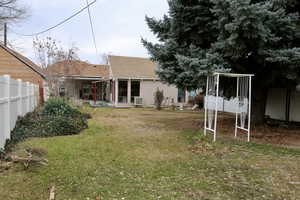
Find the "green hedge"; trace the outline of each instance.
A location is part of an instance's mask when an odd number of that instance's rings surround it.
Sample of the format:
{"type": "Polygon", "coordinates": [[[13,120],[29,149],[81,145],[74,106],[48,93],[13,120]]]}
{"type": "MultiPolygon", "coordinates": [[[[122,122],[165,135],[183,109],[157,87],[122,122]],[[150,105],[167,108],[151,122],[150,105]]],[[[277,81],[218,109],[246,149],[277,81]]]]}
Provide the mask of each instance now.
{"type": "MultiPolygon", "coordinates": [[[[61,99],[49,99],[42,107],[38,108],[33,112],[28,114],[21,118],[19,118],[14,129],[11,134],[11,139],[6,142],[5,149],[2,154],[11,150],[15,144],[28,138],[35,137],[48,137],[57,136],[72,135],[80,133],[84,129],[88,127],[87,119],[92,117],[88,114],[80,112],[77,108],[73,107],[70,103],[65,100],[61,99]]],[[[0,156],[1,158],[1,151],[0,156]]]]}

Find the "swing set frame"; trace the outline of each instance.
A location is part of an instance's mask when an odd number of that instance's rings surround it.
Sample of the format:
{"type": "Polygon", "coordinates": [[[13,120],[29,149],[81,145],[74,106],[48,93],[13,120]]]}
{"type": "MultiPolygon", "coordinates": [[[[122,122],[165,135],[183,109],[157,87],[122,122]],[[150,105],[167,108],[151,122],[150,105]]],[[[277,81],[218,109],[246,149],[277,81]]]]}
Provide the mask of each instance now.
{"type": "Polygon", "coordinates": [[[217,130],[218,110],[219,89],[220,81],[220,77],[236,78],[237,82],[236,91],[237,89],[236,95],[237,101],[235,111],[235,136],[236,138],[239,130],[247,132],[247,141],[250,142],[251,124],[251,112],[252,80],[253,74],[245,74],[223,73],[219,73],[217,72],[207,77],[206,92],[206,96],[204,104],[205,109],[204,118],[205,116],[204,123],[204,135],[206,136],[208,132],[213,134],[213,140],[215,143],[217,136],[217,130]],[[248,98],[248,122],[247,127],[242,125],[238,122],[240,110],[240,96],[242,92],[244,92],[243,95],[247,94],[248,98]],[[213,114],[213,124],[208,125],[208,117],[209,113],[208,103],[214,103],[214,109],[209,111],[213,114]],[[247,86],[248,91],[240,91],[241,89],[241,78],[248,78],[248,88],[247,86]],[[210,96],[214,96],[214,102],[209,102],[209,99],[206,97],[210,96]],[[213,90],[212,94],[210,94],[210,90],[213,90]]]}

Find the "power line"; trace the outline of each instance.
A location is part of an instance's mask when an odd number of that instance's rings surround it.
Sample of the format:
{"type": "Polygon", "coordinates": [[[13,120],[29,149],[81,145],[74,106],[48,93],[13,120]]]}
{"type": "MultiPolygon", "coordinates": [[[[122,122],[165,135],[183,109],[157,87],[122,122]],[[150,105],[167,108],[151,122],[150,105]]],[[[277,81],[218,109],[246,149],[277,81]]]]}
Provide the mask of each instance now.
{"type": "Polygon", "coordinates": [[[98,51],[96,39],[94,29],[91,15],[90,8],[88,0],[86,0],[87,5],[88,9],[87,7],[89,18],[91,29],[92,34],[93,38],[94,45],[95,47],[96,55],[98,58],[98,51]]]}
{"type": "Polygon", "coordinates": [[[75,13],[69,17],[65,19],[57,24],[51,27],[39,32],[30,34],[23,34],[17,33],[14,31],[13,31],[15,34],[23,36],[28,37],[36,36],[42,34],[51,30],[58,27],[59,26],[65,23],[73,18],[78,15],[86,9],[90,10],[89,9],[89,6],[93,5],[98,0],[94,0],[93,2],[86,4],[88,5],[84,7],[80,10],[75,13]]]}

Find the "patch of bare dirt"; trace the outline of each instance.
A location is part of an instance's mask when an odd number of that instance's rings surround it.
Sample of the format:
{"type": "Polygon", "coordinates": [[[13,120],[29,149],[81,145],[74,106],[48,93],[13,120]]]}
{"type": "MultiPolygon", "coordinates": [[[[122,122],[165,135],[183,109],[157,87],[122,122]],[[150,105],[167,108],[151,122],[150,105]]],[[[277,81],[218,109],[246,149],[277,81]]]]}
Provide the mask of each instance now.
{"type": "MultiPolygon", "coordinates": [[[[252,127],[251,132],[251,141],[258,143],[278,145],[278,146],[293,147],[300,148],[300,129],[295,127],[291,128],[287,127],[274,127],[267,125],[259,125],[261,126],[256,126],[252,127]]],[[[229,137],[234,137],[235,127],[235,117],[230,115],[225,115],[218,119],[218,125],[217,129],[218,133],[229,137]]],[[[246,133],[243,131],[238,130],[240,131],[238,133],[239,139],[243,139],[246,140],[246,133]]],[[[201,120],[199,127],[203,128],[203,120],[201,120]]]]}
{"type": "MultiPolygon", "coordinates": [[[[112,110],[106,113],[102,113],[98,118],[102,121],[115,127],[124,127],[124,126],[132,128],[136,132],[143,133],[147,135],[158,132],[156,130],[170,130],[183,131],[187,130],[196,131],[203,130],[204,118],[203,112],[187,111],[162,111],[138,109],[129,109],[127,110],[112,110]]],[[[274,127],[267,125],[252,127],[251,134],[251,141],[258,143],[278,145],[278,146],[293,147],[300,148],[300,128],[274,127]]],[[[217,130],[218,134],[228,137],[234,138],[235,116],[221,112],[218,117],[218,125],[217,130]]],[[[239,139],[246,141],[246,135],[244,131],[239,131],[239,139]]]]}

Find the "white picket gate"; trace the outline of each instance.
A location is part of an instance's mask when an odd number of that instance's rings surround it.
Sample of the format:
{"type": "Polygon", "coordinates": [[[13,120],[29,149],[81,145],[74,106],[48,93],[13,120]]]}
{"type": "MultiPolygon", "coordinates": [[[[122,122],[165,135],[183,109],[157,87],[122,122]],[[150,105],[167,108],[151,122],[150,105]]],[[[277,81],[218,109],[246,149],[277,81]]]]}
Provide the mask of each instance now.
{"type": "Polygon", "coordinates": [[[18,116],[23,116],[29,112],[31,112],[37,107],[39,100],[39,86],[32,84],[28,82],[23,82],[19,79],[17,80],[11,79],[9,75],[0,76],[0,149],[3,148],[7,139],[10,139],[10,134],[11,130],[15,127],[18,116]]]}

